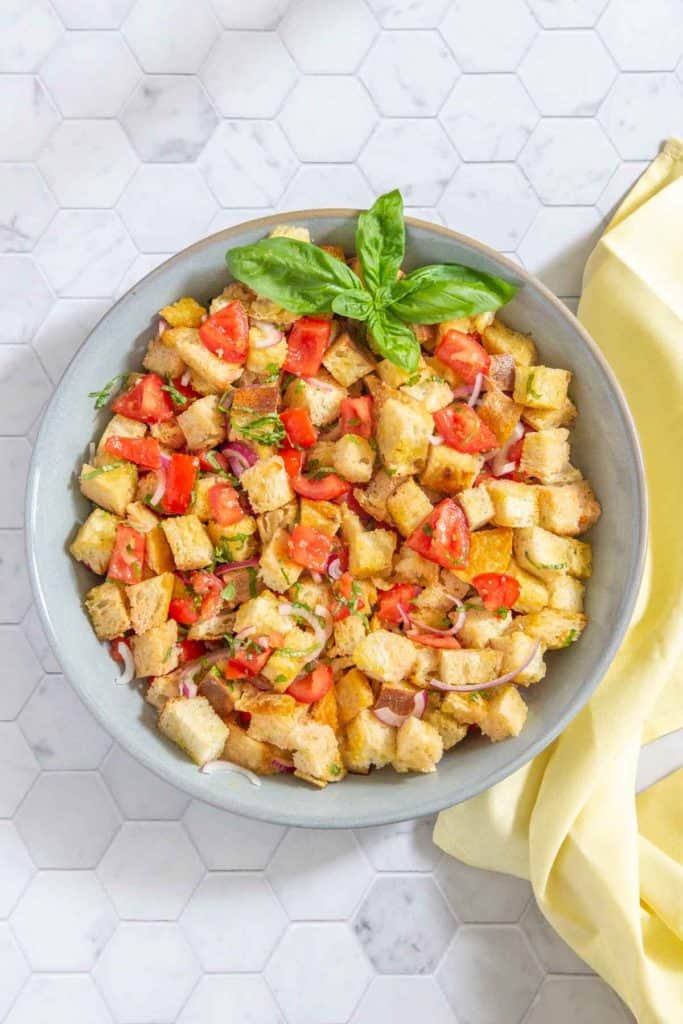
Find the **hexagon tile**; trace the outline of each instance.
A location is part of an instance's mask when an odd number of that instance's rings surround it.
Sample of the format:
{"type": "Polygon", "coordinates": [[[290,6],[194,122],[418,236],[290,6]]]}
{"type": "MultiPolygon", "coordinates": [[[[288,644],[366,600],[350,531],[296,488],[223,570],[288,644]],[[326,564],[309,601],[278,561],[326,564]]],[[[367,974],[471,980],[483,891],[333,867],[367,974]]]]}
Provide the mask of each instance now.
{"type": "Polygon", "coordinates": [[[470,868],[442,855],[431,840],[432,819],[350,832],[295,831],[243,819],[192,800],[149,772],[110,739],[69,687],[46,641],[30,593],[23,547],[23,489],[40,412],[83,339],[112,302],[176,250],[213,231],[269,212],[309,206],[366,206],[378,191],[401,186],[409,213],[475,235],[516,257],[575,308],[584,262],[604,222],[667,136],[679,132],[683,107],[683,26],[679,0],[191,0],[3,0],[0,11],[0,661],[0,1023],[16,1024],[413,1024],[418,1016],[434,1024],[629,1024],[631,1014],[554,933],[534,903],[527,882],[470,868]]]}

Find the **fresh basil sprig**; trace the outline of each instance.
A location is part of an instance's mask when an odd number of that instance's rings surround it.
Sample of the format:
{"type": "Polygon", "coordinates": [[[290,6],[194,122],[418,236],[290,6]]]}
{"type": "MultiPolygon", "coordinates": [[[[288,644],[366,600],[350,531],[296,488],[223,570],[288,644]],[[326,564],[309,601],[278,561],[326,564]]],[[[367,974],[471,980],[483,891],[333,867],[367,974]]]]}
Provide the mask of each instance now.
{"type": "Polygon", "coordinates": [[[356,236],[356,250],[362,277],[318,246],[285,237],[267,238],[254,244],[231,249],[225,257],[233,277],[293,313],[300,315],[334,313],[367,323],[369,342],[378,353],[409,372],[415,371],[420,359],[420,346],[409,324],[431,324],[497,310],[513,297],[518,287],[502,279],[458,264],[446,264],[421,267],[399,279],[398,275],[405,255],[405,228],[401,192],[395,190],[378,198],[371,209],[359,215],[356,236]]]}

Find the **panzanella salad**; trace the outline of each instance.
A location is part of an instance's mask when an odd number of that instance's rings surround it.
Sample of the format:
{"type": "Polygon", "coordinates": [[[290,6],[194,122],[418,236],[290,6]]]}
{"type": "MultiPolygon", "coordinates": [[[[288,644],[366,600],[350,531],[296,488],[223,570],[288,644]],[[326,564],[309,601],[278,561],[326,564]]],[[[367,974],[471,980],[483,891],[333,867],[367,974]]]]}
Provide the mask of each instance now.
{"type": "Polygon", "coordinates": [[[146,699],[158,713],[158,728],[205,770],[245,770],[250,777],[287,772],[319,787],[390,765],[398,772],[432,772],[445,752],[476,730],[495,742],[520,733],[528,713],[521,690],[545,679],[547,654],[576,642],[587,623],[583,611],[584,581],[591,575],[591,547],[577,538],[597,520],[601,510],[589,485],[570,461],[569,430],[578,412],[568,396],[571,373],[541,364],[533,340],[505,326],[495,314],[516,291],[509,283],[451,263],[403,272],[405,238],[401,195],[393,191],[359,216],[355,256],[334,245],[317,245],[303,227],[277,227],[268,238],[226,254],[233,281],[207,307],[185,296],[161,309],[140,371],[110,382],[94,396],[99,409],[111,401],[112,417],[80,474],[80,491],[95,505],[70,546],[72,556],[103,578],[84,598],[95,631],[123,667],[121,682],[142,681],[146,699]]]}

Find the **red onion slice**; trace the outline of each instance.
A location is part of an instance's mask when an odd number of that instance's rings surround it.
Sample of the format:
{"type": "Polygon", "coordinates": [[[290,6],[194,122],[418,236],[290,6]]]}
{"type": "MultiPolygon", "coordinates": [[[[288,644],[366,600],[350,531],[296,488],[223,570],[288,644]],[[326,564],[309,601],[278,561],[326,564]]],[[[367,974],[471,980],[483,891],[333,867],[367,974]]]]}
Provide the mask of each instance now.
{"type": "Polygon", "coordinates": [[[231,658],[234,655],[230,647],[223,647],[205,654],[187,663],[183,668],[178,680],[179,689],[187,680],[193,681],[194,674],[200,669],[207,669],[218,662],[227,658],[231,658]]]}
{"type": "Polygon", "coordinates": [[[179,691],[181,696],[190,699],[196,697],[198,692],[197,684],[190,680],[179,683],[179,691]]]}
{"type": "Polygon", "coordinates": [[[428,440],[430,445],[435,446],[439,446],[445,443],[445,441],[443,437],[437,433],[433,434],[428,440]]]}
{"type": "Polygon", "coordinates": [[[341,563],[339,558],[337,557],[331,560],[327,568],[327,573],[330,579],[336,581],[340,579],[343,574],[341,563]]]}
{"type": "Polygon", "coordinates": [[[262,783],[258,776],[250,770],[241,766],[235,765],[230,762],[219,760],[215,760],[205,763],[200,769],[201,773],[209,775],[224,773],[231,773],[240,775],[247,779],[254,786],[260,787],[262,783]]]}
{"type": "Polygon", "coordinates": [[[133,655],[127,643],[123,641],[119,641],[117,648],[118,653],[123,661],[123,666],[121,674],[116,681],[116,685],[129,685],[135,678],[135,671],[133,655]]]}
{"type": "Polygon", "coordinates": [[[181,385],[185,387],[189,386],[191,378],[191,371],[188,367],[183,373],[180,379],[181,385]]]}
{"type": "Polygon", "coordinates": [[[255,349],[266,349],[278,344],[282,341],[283,335],[281,331],[271,323],[260,321],[253,321],[251,326],[259,332],[261,336],[253,341],[250,333],[250,346],[255,349]]]}
{"type": "Polygon", "coordinates": [[[230,467],[231,472],[238,477],[247,469],[253,466],[258,460],[258,455],[249,445],[238,441],[234,441],[225,445],[221,448],[221,452],[227,457],[230,467]]]}
{"type": "Polygon", "coordinates": [[[485,683],[475,684],[466,684],[458,685],[448,684],[436,679],[431,679],[427,682],[430,688],[441,691],[458,692],[474,692],[492,688],[511,682],[530,665],[537,653],[540,646],[540,641],[536,641],[530,654],[520,666],[512,671],[485,683]]]}
{"type": "Polygon", "coordinates": [[[159,317],[157,328],[157,338],[161,337],[161,336],[170,326],[169,322],[164,319],[163,317],[159,317]]]}
{"type": "Polygon", "coordinates": [[[166,472],[162,465],[162,467],[156,471],[157,475],[157,483],[156,488],[150,499],[150,504],[153,506],[158,506],[162,500],[164,496],[166,488],[166,472]]]}
{"type": "Polygon", "coordinates": [[[498,451],[493,454],[491,462],[491,471],[496,478],[512,471],[516,468],[516,463],[508,461],[508,454],[510,449],[524,434],[524,427],[520,420],[516,425],[507,441],[498,451]]]}
{"type": "Polygon", "coordinates": [[[422,690],[415,694],[413,709],[409,714],[403,715],[398,714],[387,707],[381,707],[373,710],[374,715],[386,725],[399,728],[411,717],[421,718],[427,706],[427,695],[426,691],[422,690]]]}
{"type": "Polygon", "coordinates": [[[271,761],[272,766],[280,773],[293,773],[295,770],[295,765],[278,758],[273,757],[271,761]]]}
{"type": "Polygon", "coordinates": [[[313,613],[304,608],[295,606],[290,603],[282,603],[277,607],[281,614],[293,616],[302,619],[310,626],[314,633],[317,649],[311,652],[307,660],[312,661],[321,653],[332,633],[331,615],[328,609],[321,605],[315,606],[313,613]],[[323,618],[327,624],[324,628],[319,624],[318,617],[323,618]]]}
{"type": "Polygon", "coordinates": [[[471,393],[472,389],[469,385],[460,385],[453,389],[453,396],[454,400],[460,400],[469,398],[471,393]]]}
{"type": "Polygon", "coordinates": [[[319,378],[311,376],[302,376],[302,379],[311,386],[320,390],[331,391],[335,389],[335,386],[329,382],[321,380],[319,378]]]}
{"type": "Polygon", "coordinates": [[[219,577],[233,571],[244,568],[255,567],[259,566],[259,560],[257,556],[244,560],[221,564],[214,569],[214,574],[219,577]]]}
{"type": "Polygon", "coordinates": [[[484,377],[482,373],[477,373],[472,391],[467,401],[468,406],[474,407],[480,395],[483,383],[484,377]]]}

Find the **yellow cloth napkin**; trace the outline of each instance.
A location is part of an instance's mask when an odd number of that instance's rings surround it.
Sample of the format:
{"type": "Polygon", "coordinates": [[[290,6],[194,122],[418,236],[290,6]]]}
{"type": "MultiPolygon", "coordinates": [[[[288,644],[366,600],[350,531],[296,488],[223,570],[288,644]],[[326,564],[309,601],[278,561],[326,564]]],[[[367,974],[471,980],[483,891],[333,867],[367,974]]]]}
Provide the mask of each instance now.
{"type": "Polygon", "coordinates": [[[625,199],[587,262],[578,316],[600,346],[619,379],[636,421],[645,458],[650,504],[649,557],[637,609],[627,637],[596,693],[562,735],[531,763],[483,795],[440,814],[433,838],[444,850],[469,864],[529,878],[543,913],[562,938],[621,995],[641,1024],[677,1024],[683,1020],[683,768],[666,777],[636,798],[635,781],[640,745],[683,726],[683,277],[683,142],[671,139],[625,199]]]}

